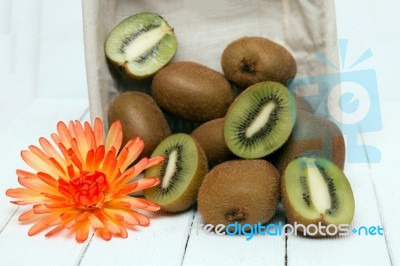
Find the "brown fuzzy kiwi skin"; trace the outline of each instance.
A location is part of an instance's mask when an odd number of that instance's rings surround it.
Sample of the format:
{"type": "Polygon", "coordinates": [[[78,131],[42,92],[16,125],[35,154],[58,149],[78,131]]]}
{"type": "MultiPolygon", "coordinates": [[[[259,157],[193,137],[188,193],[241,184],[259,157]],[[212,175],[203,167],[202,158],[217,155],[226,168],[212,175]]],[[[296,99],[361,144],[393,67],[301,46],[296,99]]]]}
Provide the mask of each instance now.
{"type": "Polygon", "coordinates": [[[221,73],[203,65],[193,62],[182,61],[171,64],[160,70],[154,77],[152,83],[152,95],[159,106],[167,112],[179,118],[185,119],[202,123],[214,119],[224,117],[233,99],[233,91],[230,84],[221,73]]]}
{"type": "Polygon", "coordinates": [[[280,148],[272,154],[267,157],[276,167],[281,174],[282,175],[288,164],[295,159],[302,156],[322,157],[331,160],[342,170],[344,169],[345,153],[346,155],[344,138],[340,128],[334,123],[330,121],[303,110],[298,110],[295,124],[291,134],[287,142],[280,148]]]}
{"type": "Polygon", "coordinates": [[[233,158],[234,156],[231,152],[226,145],[224,138],[224,118],[219,118],[207,122],[201,125],[192,132],[191,135],[193,137],[199,142],[203,149],[207,157],[208,163],[210,169],[216,165],[233,158]]]}
{"type": "Polygon", "coordinates": [[[279,82],[286,85],[288,81],[293,79],[297,72],[297,65],[295,59],[287,49],[279,44],[263,37],[247,36],[238,39],[232,42],[224,49],[221,60],[221,65],[226,78],[241,88],[246,88],[256,83],[269,80],[279,82]]]}
{"type": "Polygon", "coordinates": [[[177,200],[170,203],[162,206],[162,209],[168,212],[181,212],[186,210],[192,206],[196,203],[199,190],[205,176],[208,172],[208,166],[206,154],[196,139],[192,138],[196,144],[199,159],[195,174],[187,188],[183,194],[177,200]]]}
{"type": "MultiPolygon", "coordinates": [[[[281,177],[281,201],[285,212],[285,216],[287,217],[289,223],[293,225],[296,222],[305,226],[306,227],[311,224],[317,225],[318,226],[319,221],[320,222],[322,226],[326,226],[332,223],[326,221],[324,216],[322,214],[319,218],[315,219],[309,219],[305,218],[300,214],[296,211],[290,203],[288,193],[286,189],[285,182],[286,179],[284,173],[281,177]]],[[[326,234],[325,236],[318,233],[314,236],[310,235],[304,235],[304,233],[300,226],[298,229],[297,235],[314,238],[329,237],[335,236],[333,235],[326,234]]]]}
{"type": "Polygon", "coordinates": [[[303,98],[299,96],[295,96],[296,104],[296,106],[298,110],[302,110],[310,113],[314,113],[314,111],[312,107],[309,102],[308,102],[303,98]]]}
{"type": "Polygon", "coordinates": [[[205,177],[200,189],[198,197],[198,209],[205,222],[215,225],[222,224],[227,225],[237,221],[240,224],[256,224],[260,222],[263,224],[270,220],[276,211],[279,199],[280,183],[279,173],[272,164],[264,160],[256,159],[258,160],[239,160],[227,161],[214,167],[205,177]]]}
{"type": "Polygon", "coordinates": [[[142,138],[145,144],[144,149],[139,158],[145,157],[149,157],[153,151],[161,141],[171,134],[171,131],[166,120],[165,119],[161,110],[149,95],[139,92],[130,91],[121,94],[115,98],[109,106],[108,115],[109,124],[117,120],[121,121],[123,133],[123,145],[125,145],[128,141],[136,136],[138,136],[142,138]]]}

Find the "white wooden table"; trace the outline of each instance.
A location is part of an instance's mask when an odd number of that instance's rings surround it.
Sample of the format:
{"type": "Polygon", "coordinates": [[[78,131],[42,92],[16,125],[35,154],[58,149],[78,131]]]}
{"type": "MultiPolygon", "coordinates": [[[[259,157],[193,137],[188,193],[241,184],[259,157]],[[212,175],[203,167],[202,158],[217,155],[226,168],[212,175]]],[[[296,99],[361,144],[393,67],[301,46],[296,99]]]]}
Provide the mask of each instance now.
{"type": "MultiPolygon", "coordinates": [[[[399,211],[400,167],[400,142],[397,136],[400,111],[400,94],[398,86],[398,69],[400,40],[399,19],[396,13],[400,7],[396,1],[337,1],[338,27],[339,37],[349,39],[349,55],[354,59],[369,47],[375,55],[362,66],[375,69],[377,74],[383,130],[371,133],[360,133],[359,142],[379,147],[382,155],[381,163],[346,163],[345,170],[355,193],[356,211],[353,227],[379,225],[384,227],[384,236],[352,236],[329,239],[309,239],[293,236],[283,237],[257,236],[247,242],[244,237],[213,236],[191,229],[191,225],[202,222],[197,212],[193,209],[177,215],[158,213],[151,217],[151,226],[130,231],[127,239],[113,239],[107,243],[93,235],[85,244],[77,244],[73,236],[64,234],[51,238],[45,238],[43,233],[33,237],[26,236],[30,225],[18,222],[17,218],[26,208],[12,205],[4,194],[6,189],[19,186],[15,172],[18,168],[27,169],[19,153],[29,145],[38,143],[38,138],[54,132],[57,121],[89,120],[84,64],[81,13],[81,2],[77,0],[0,0],[0,93],[0,181],[0,265],[223,265],[400,265],[400,215],[399,211]]],[[[271,222],[286,222],[283,213],[280,209],[271,222]]],[[[368,158],[369,154],[365,153],[359,155],[368,158]]]]}

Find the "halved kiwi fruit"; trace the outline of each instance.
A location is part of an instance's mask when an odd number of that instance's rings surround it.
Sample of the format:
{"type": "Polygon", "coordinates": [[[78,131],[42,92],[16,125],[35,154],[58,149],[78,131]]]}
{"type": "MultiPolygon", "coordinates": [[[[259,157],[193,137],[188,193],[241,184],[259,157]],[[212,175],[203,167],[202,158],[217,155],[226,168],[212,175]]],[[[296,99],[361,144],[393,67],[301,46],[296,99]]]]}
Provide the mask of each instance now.
{"type": "Polygon", "coordinates": [[[177,48],[177,40],[172,28],[168,24],[160,15],[149,12],[144,12],[130,16],[117,25],[110,33],[105,43],[105,53],[108,59],[115,65],[129,76],[135,79],[142,79],[154,75],[157,71],[168,63],[172,59],[176,52],[177,48]]]}
{"type": "Polygon", "coordinates": [[[306,227],[312,224],[316,225],[320,224],[326,227],[325,230],[317,231],[315,227],[306,231],[299,225],[298,230],[307,236],[331,236],[338,233],[337,227],[328,225],[347,225],[351,223],[354,215],[355,203],[353,193],[349,182],[343,172],[335,164],[328,160],[323,158],[309,158],[303,157],[292,161],[287,167],[282,178],[281,185],[282,202],[285,210],[286,215],[290,223],[302,224],[306,227]]]}
{"type": "Polygon", "coordinates": [[[249,87],[238,96],[231,106],[226,115],[224,127],[224,136],[226,144],[231,151],[238,156],[244,158],[260,158],[269,154],[276,150],[283,145],[288,138],[295,122],[296,114],[296,106],[294,97],[290,91],[283,85],[277,82],[268,81],[259,83],[249,87]]]}
{"type": "Polygon", "coordinates": [[[159,185],[144,191],[144,196],[148,199],[160,205],[162,209],[171,212],[179,212],[185,210],[191,206],[196,202],[199,188],[204,177],[208,170],[207,165],[207,160],[203,150],[197,142],[190,135],[179,133],[170,136],[163,140],[153,152],[152,157],[157,156],[164,156],[165,160],[162,164],[150,168],[145,171],[144,177],[158,177],[162,180],[159,185]]]}
{"type": "Polygon", "coordinates": [[[280,181],[278,172],[272,164],[264,160],[235,160],[231,161],[227,161],[216,166],[206,175],[200,189],[198,197],[198,209],[205,222],[215,225],[221,224],[228,225],[237,222],[240,224],[256,224],[260,222],[263,224],[270,220],[276,211],[279,200],[279,193],[280,181]]]}

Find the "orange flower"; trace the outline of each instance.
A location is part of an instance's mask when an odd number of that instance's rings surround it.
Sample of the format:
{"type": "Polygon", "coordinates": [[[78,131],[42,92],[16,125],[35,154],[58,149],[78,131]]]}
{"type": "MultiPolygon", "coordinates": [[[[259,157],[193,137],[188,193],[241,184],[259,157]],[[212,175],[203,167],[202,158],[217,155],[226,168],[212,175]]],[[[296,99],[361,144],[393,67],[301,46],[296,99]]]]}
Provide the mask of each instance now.
{"type": "Polygon", "coordinates": [[[87,239],[91,226],[98,235],[108,241],[112,236],[126,238],[128,234],[126,229],[136,225],[145,226],[149,225],[149,218],[134,210],[135,208],[152,211],[156,211],[160,209],[158,205],[145,199],[132,197],[127,194],[159,185],[160,179],[155,177],[143,179],[136,182],[128,183],[145,169],[162,162],[164,158],[159,156],[151,159],[143,158],[134,165],[130,166],[138,157],[144,147],[143,141],[138,137],[131,140],[120,150],[123,137],[121,122],[112,123],[104,144],[103,139],[103,125],[100,119],[96,119],[93,128],[87,122],[83,125],[79,122],[70,122],[68,127],[63,122],[59,122],[57,126],[58,134],[52,133],[51,137],[58,147],[58,152],[46,138],[40,138],[41,149],[33,145],[21,152],[22,159],[38,173],[34,173],[17,169],[18,181],[24,188],[8,189],[5,195],[19,199],[11,203],[22,205],[33,204],[32,209],[20,215],[19,220],[24,221],[38,217],[42,218],[31,227],[28,234],[31,236],[53,227],[45,236],[51,236],[64,228],[75,230],[77,241],[81,243],[87,239]]]}

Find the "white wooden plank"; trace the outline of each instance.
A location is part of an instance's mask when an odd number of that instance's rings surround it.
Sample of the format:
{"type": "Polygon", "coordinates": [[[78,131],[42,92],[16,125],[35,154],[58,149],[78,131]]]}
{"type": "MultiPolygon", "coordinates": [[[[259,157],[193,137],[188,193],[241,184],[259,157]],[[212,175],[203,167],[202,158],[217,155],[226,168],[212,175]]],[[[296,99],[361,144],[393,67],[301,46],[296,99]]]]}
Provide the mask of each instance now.
{"type": "Polygon", "coordinates": [[[173,266],[181,264],[189,232],[190,225],[193,219],[193,209],[185,212],[177,214],[168,214],[160,212],[151,214],[150,218],[151,222],[149,227],[139,227],[134,231],[128,231],[128,239],[114,238],[107,242],[96,236],[93,237],[86,251],[83,255],[80,261],[80,265],[135,265],[141,263],[145,265],[169,265],[173,266]]]}
{"type": "MultiPolygon", "coordinates": [[[[285,238],[281,236],[256,235],[251,239],[247,241],[245,236],[235,236],[208,234],[197,227],[198,224],[205,224],[198,212],[194,221],[194,225],[191,231],[189,240],[184,259],[183,265],[272,265],[284,265],[285,259],[285,238]]],[[[284,223],[284,216],[281,207],[272,219],[268,223],[278,224],[278,222],[284,223]]]]}
{"type": "MultiPolygon", "coordinates": [[[[393,265],[400,265],[400,233],[399,226],[400,214],[399,210],[400,194],[398,191],[400,187],[400,181],[398,174],[400,171],[400,165],[398,161],[400,157],[400,140],[398,137],[399,128],[397,122],[400,115],[399,102],[394,100],[381,101],[380,109],[382,118],[383,129],[377,132],[366,132],[362,133],[365,144],[375,146],[381,151],[381,162],[371,162],[370,166],[372,179],[374,183],[382,220],[385,230],[385,235],[387,242],[393,265]]],[[[370,158],[373,155],[369,154],[370,158]]]]}
{"type": "Polygon", "coordinates": [[[2,265],[57,265],[61,262],[71,265],[79,258],[79,254],[85,246],[77,244],[73,236],[65,234],[62,236],[48,239],[41,234],[30,238],[27,234],[32,223],[28,222],[23,224],[18,221],[18,216],[30,208],[22,206],[18,208],[8,202],[12,199],[5,196],[5,189],[19,187],[15,171],[17,169],[30,169],[20,158],[20,150],[26,149],[28,145],[33,144],[38,145],[38,139],[42,136],[47,137],[56,130],[56,124],[59,120],[66,121],[79,119],[87,109],[88,105],[87,99],[71,99],[67,100],[49,99],[37,99],[30,104],[24,107],[24,111],[9,123],[7,123],[7,130],[0,135],[0,166],[2,178],[0,185],[0,226],[0,260],[2,265]]]}
{"type": "MultiPolygon", "coordinates": [[[[327,265],[386,265],[390,265],[390,260],[384,236],[377,235],[373,236],[367,236],[351,234],[352,235],[332,238],[316,239],[306,238],[299,236],[289,236],[287,245],[288,253],[288,265],[327,265]]],[[[362,164],[345,164],[345,173],[351,184],[355,198],[356,207],[355,212],[355,216],[352,224],[352,228],[358,228],[362,226],[368,227],[382,225],[379,213],[379,208],[375,196],[374,190],[367,162],[362,164]]]]}

